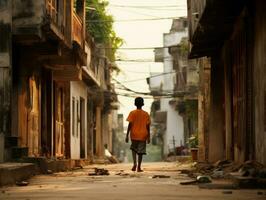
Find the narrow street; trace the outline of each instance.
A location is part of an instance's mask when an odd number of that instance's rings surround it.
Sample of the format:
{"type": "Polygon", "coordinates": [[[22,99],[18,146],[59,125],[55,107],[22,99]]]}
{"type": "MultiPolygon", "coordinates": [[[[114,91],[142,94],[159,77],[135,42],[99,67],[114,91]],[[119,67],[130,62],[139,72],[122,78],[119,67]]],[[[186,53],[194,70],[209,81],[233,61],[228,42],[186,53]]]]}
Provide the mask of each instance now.
{"type": "Polygon", "coordinates": [[[207,200],[211,199],[222,200],[228,199],[233,200],[255,200],[265,199],[265,190],[263,193],[264,195],[258,195],[258,190],[217,190],[199,189],[197,185],[184,186],[180,185],[181,181],[189,180],[186,175],[182,175],[178,170],[182,169],[189,168],[189,164],[185,165],[179,165],[176,163],[162,163],[144,163],[143,169],[146,171],[142,173],[135,173],[130,171],[131,164],[99,165],[91,165],[87,166],[82,169],[66,172],[62,172],[49,175],[42,175],[36,176],[29,180],[29,185],[24,187],[14,186],[1,188],[0,199],[10,200],[17,199],[29,200],[38,199],[58,200],[61,199],[82,199],[105,200],[132,200],[130,199],[139,200],[143,199],[148,200],[160,200],[165,199],[170,200],[174,199],[183,200],[193,199],[197,198],[197,200],[207,200]],[[108,169],[110,174],[109,176],[88,176],[89,173],[93,173],[95,167],[108,169]],[[153,175],[164,175],[164,178],[154,178],[153,175]]]}

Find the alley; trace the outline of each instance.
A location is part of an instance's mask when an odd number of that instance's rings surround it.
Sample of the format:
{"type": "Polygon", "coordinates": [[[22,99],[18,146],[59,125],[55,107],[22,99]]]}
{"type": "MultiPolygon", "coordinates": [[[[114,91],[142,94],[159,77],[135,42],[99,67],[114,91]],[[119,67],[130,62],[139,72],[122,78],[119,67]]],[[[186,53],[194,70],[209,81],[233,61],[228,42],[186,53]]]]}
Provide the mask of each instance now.
{"type": "Polygon", "coordinates": [[[186,175],[180,174],[179,170],[182,169],[189,168],[191,164],[185,164],[181,165],[174,162],[170,163],[161,163],[145,163],[144,168],[145,172],[141,173],[136,173],[129,171],[131,164],[100,165],[91,165],[87,166],[82,169],[66,172],[62,172],[49,175],[42,175],[36,176],[29,180],[29,185],[24,187],[14,186],[1,188],[0,199],[10,200],[17,199],[29,200],[38,199],[60,200],[61,199],[82,199],[105,200],[130,200],[132,199],[137,200],[146,199],[159,200],[166,199],[170,200],[174,199],[183,200],[193,199],[204,200],[214,199],[221,200],[235,200],[239,199],[244,200],[255,200],[265,199],[265,195],[258,195],[258,190],[215,190],[199,189],[197,185],[184,186],[180,185],[181,181],[189,180],[186,175]],[[89,173],[92,173],[95,167],[104,168],[109,170],[110,174],[109,176],[88,176],[89,173]],[[164,175],[165,178],[154,178],[156,175],[164,175]]]}

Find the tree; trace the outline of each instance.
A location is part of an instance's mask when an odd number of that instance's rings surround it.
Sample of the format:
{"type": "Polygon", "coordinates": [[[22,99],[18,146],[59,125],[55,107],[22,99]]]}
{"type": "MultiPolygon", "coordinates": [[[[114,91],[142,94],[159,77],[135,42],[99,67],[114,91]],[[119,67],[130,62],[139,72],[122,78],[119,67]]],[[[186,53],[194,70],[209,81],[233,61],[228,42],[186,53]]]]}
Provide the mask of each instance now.
{"type": "Polygon", "coordinates": [[[115,54],[118,48],[123,44],[123,40],[119,37],[116,34],[113,28],[113,25],[114,21],[112,16],[108,14],[107,15],[106,7],[108,6],[108,2],[107,1],[95,0],[86,0],[86,24],[87,30],[94,39],[95,42],[98,43],[104,44],[104,45],[106,49],[106,54],[110,61],[113,62],[115,61],[115,54]]]}

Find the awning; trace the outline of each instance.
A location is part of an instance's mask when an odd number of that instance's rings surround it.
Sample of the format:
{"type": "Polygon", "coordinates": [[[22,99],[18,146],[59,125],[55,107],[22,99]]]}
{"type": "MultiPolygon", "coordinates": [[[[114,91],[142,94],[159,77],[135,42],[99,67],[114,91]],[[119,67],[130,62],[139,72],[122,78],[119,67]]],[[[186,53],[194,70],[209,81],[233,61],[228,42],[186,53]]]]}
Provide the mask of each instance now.
{"type": "Polygon", "coordinates": [[[225,39],[229,37],[232,32],[233,28],[236,18],[241,12],[246,4],[247,0],[219,0],[221,1],[206,0],[206,4],[205,7],[195,31],[191,39],[191,48],[189,58],[196,58],[206,56],[210,56],[223,45],[225,39]]]}

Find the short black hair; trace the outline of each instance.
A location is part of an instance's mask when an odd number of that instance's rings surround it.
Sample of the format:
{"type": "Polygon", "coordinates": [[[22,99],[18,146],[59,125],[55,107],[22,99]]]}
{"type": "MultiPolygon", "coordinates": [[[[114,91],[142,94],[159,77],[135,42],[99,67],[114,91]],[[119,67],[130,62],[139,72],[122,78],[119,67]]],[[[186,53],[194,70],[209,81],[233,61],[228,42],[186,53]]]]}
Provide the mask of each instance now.
{"type": "Polygon", "coordinates": [[[144,105],[144,99],[142,97],[138,97],[136,98],[135,99],[135,106],[139,107],[144,105]]]}

